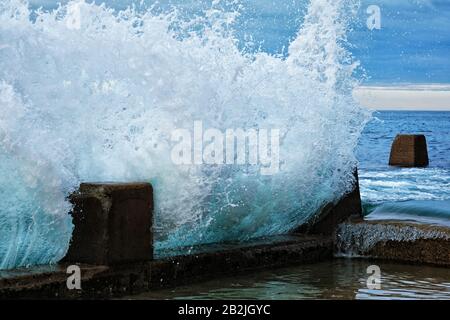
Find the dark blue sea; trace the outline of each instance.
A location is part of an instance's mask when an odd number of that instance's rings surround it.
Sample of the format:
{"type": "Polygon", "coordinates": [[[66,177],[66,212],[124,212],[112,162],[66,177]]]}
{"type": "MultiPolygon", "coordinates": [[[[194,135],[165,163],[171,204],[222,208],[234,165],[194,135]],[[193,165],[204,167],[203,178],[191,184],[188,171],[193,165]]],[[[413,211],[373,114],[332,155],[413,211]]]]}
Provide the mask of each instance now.
{"type": "Polygon", "coordinates": [[[374,113],[374,118],[366,127],[360,141],[357,151],[357,155],[359,162],[359,173],[362,199],[368,219],[398,219],[450,225],[450,112],[425,112],[383,111],[374,113]],[[427,139],[430,164],[428,168],[396,168],[388,165],[390,149],[395,136],[400,133],[409,134],[424,134],[427,139]]]}

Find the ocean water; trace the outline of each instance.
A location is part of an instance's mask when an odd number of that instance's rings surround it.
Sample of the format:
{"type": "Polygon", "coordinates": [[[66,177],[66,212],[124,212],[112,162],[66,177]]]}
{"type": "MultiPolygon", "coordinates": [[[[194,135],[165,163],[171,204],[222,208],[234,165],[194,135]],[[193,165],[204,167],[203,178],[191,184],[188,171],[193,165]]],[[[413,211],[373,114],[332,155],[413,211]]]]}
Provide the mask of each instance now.
{"type": "Polygon", "coordinates": [[[361,195],[367,219],[393,219],[408,220],[450,226],[450,112],[390,111],[374,112],[374,118],[365,128],[356,151],[359,162],[359,174],[361,190],[361,195]],[[427,140],[430,165],[426,168],[398,168],[388,166],[389,156],[391,145],[396,135],[401,133],[410,134],[424,134],[427,140]]]}

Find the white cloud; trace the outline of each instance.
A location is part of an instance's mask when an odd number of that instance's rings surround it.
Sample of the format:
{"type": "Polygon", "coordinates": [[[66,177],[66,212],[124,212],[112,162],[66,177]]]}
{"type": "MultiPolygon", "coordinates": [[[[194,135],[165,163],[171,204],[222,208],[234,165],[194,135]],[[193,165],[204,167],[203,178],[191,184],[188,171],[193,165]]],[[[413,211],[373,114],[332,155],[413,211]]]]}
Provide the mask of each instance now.
{"type": "Polygon", "coordinates": [[[354,97],[360,104],[371,109],[382,110],[450,110],[450,85],[442,84],[443,85],[435,84],[431,85],[426,84],[422,85],[385,86],[361,86],[354,91],[354,97]]]}

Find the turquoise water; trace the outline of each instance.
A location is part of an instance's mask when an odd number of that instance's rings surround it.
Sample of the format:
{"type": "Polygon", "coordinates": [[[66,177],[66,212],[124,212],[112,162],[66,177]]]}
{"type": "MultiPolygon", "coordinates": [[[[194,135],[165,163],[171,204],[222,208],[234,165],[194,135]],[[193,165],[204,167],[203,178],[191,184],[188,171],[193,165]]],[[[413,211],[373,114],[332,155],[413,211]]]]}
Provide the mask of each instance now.
{"type": "Polygon", "coordinates": [[[450,112],[415,112],[401,111],[391,112],[375,112],[374,118],[366,127],[360,140],[357,150],[357,155],[359,162],[359,173],[362,199],[368,219],[394,219],[418,221],[428,223],[446,225],[450,225],[450,112]],[[390,147],[395,136],[401,133],[424,134],[427,139],[430,164],[429,168],[397,168],[388,166],[390,147]]]}

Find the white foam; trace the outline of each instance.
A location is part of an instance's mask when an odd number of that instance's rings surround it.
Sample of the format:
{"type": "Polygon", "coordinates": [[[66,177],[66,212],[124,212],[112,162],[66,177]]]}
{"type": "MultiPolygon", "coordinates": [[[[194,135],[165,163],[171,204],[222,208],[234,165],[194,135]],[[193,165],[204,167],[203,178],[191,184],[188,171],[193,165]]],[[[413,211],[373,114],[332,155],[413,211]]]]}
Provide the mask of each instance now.
{"type": "Polygon", "coordinates": [[[186,19],[175,12],[156,14],[131,11],[114,12],[107,7],[77,2],[81,12],[80,30],[67,26],[73,17],[66,15],[66,5],[52,12],[31,13],[21,0],[7,0],[0,3],[0,95],[2,111],[0,115],[0,222],[0,268],[58,261],[66,252],[72,227],[67,213],[70,207],[65,197],[83,181],[150,181],[155,187],[157,244],[161,247],[240,239],[287,232],[310,217],[324,203],[339,197],[351,187],[353,168],[356,162],[353,152],[364,124],[370,115],[355,103],[351,93],[356,81],[351,77],[355,65],[344,47],[347,22],[354,6],[353,1],[311,0],[305,21],[286,58],[275,57],[265,53],[244,54],[238,49],[232,30],[232,21],[237,13],[217,10],[214,6],[202,17],[186,19]],[[280,174],[269,177],[260,176],[258,167],[179,167],[170,162],[171,132],[176,128],[191,128],[195,120],[202,120],[204,125],[213,128],[278,128],[282,134],[280,174]]]}

